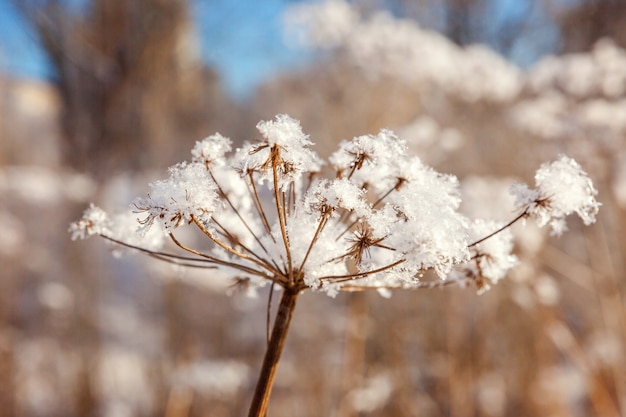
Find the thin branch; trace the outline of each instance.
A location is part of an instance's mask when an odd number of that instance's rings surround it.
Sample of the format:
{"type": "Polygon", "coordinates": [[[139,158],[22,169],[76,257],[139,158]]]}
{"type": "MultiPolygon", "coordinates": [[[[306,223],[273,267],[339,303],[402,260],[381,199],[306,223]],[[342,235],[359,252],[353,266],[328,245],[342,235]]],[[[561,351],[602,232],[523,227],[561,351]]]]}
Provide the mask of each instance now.
{"type": "Polygon", "coordinates": [[[296,288],[284,288],[274,323],[269,343],[264,357],[263,362],[249,411],[249,417],[266,417],[269,401],[279,362],[284,346],[299,293],[296,288]]]}
{"type": "Polygon", "coordinates": [[[250,191],[253,196],[253,200],[255,203],[255,207],[261,218],[267,234],[271,236],[274,241],[275,241],[271,233],[271,229],[269,223],[262,205],[258,191],[255,184],[253,175],[253,171],[248,171],[248,177],[250,181],[250,186],[252,187],[252,191],[250,191]]]}
{"type": "Polygon", "coordinates": [[[482,238],[468,245],[468,248],[475,246],[492,237],[513,225],[515,223],[528,215],[528,209],[525,209],[522,213],[508,223],[497,230],[482,238]]]}
{"type": "MultiPolygon", "coordinates": [[[[178,266],[186,267],[190,268],[207,269],[215,269],[218,267],[214,265],[204,265],[200,264],[192,263],[192,261],[186,262],[180,262],[157,255],[153,255],[149,254],[148,256],[152,257],[163,262],[169,263],[178,266]]],[[[193,260],[196,262],[201,262],[204,260],[193,260]]]]}
{"type": "MultiPolygon", "coordinates": [[[[376,208],[381,202],[395,190],[399,189],[399,186],[403,184],[405,180],[401,179],[398,179],[397,183],[389,190],[379,198],[373,203],[372,208],[376,208]]],[[[346,226],[342,233],[337,236],[336,241],[337,241],[346,233],[357,223],[362,219],[358,218],[353,221],[353,222],[346,226]]],[[[342,217],[346,215],[346,214],[351,212],[348,212],[343,214],[342,217]]],[[[344,219],[340,219],[340,221],[342,220],[344,219]]]]}
{"type": "Polygon", "coordinates": [[[292,208],[294,208],[296,204],[296,196],[295,183],[291,181],[288,192],[287,211],[287,215],[291,215],[292,211],[292,208]]]}
{"type": "Polygon", "coordinates": [[[411,284],[402,284],[395,286],[391,285],[381,286],[373,286],[359,285],[347,284],[338,289],[341,291],[353,292],[354,291],[363,291],[375,289],[402,290],[408,290],[429,289],[440,288],[456,284],[463,285],[471,280],[466,279],[460,280],[456,279],[454,280],[444,280],[425,282],[419,282],[411,284]]]}
{"type": "Polygon", "coordinates": [[[269,272],[276,273],[276,272],[272,266],[247,255],[238,251],[231,247],[227,245],[218,239],[210,232],[205,228],[195,215],[191,215],[192,220],[201,231],[215,243],[222,248],[228,252],[243,259],[247,260],[259,266],[268,270],[269,272]]]}
{"type": "Polygon", "coordinates": [[[363,248],[359,248],[356,243],[349,249],[347,253],[340,255],[329,260],[328,262],[335,262],[349,257],[353,257],[357,262],[357,264],[360,263],[360,259],[362,259],[362,252],[369,254],[370,248],[375,247],[381,248],[386,250],[395,251],[395,249],[391,247],[383,245],[379,243],[387,238],[385,237],[374,240],[368,246],[363,248]]]}
{"type": "MultiPolygon", "coordinates": [[[[356,218],[356,219],[349,224],[346,225],[346,226],[340,234],[336,237],[335,241],[337,241],[346,233],[356,224],[363,219],[359,217],[356,218]]],[[[346,218],[350,216],[350,215],[354,212],[349,210],[344,210],[337,222],[339,224],[343,223],[346,218]]]]}
{"type": "Polygon", "coordinates": [[[273,276],[268,275],[262,272],[249,267],[231,262],[221,260],[188,247],[183,244],[176,239],[174,235],[170,233],[169,235],[171,240],[179,247],[184,250],[199,256],[210,260],[214,263],[224,266],[229,267],[240,270],[249,274],[259,276],[268,280],[272,282],[277,282],[277,278],[273,276]]]}
{"type": "Polygon", "coordinates": [[[238,240],[236,236],[234,236],[219,222],[213,217],[212,218],[213,222],[221,229],[223,235],[227,238],[232,242],[235,243],[242,248],[248,253],[258,260],[259,262],[263,263],[268,270],[275,274],[280,274],[279,269],[275,264],[270,263],[270,261],[262,257],[250,249],[245,245],[238,240]]]}
{"type": "Polygon", "coordinates": [[[212,215],[211,221],[215,223],[217,227],[217,234],[221,236],[222,238],[226,238],[232,246],[240,246],[248,252],[252,254],[250,250],[240,243],[240,241],[237,236],[234,235],[230,232],[212,215]]]}
{"type": "Polygon", "coordinates": [[[306,262],[311,252],[313,247],[317,241],[320,234],[327,223],[328,218],[331,212],[327,211],[321,216],[320,222],[312,239],[310,243],[306,253],[298,269],[300,275],[304,274],[303,270],[306,262]]]}
{"type": "MultiPolygon", "coordinates": [[[[277,210],[277,214],[279,219],[280,228],[286,252],[287,257],[287,261],[288,275],[291,280],[292,276],[293,268],[289,241],[287,233],[284,215],[284,208],[281,203],[280,193],[279,189],[278,178],[278,174],[276,164],[274,159],[272,162],[272,167],[274,190],[274,197],[276,205],[277,210]]],[[[278,155],[274,158],[278,159],[278,155]]]]}
{"type": "Polygon", "coordinates": [[[374,201],[373,207],[375,207],[379,205],[382,201],[394,191],[397,191],[400,187],[407,180],[400,178],[399,178],[394,186],[384,194],[375,202],[374,201]]]}
{"type": "MultiPolygon", "coordinates": [[[[253,237],[266,254],[268,254],[267,250],[260,240],[258,236],[257,236],[249,225],[247,221],[243,218],[239,211],[234,205],[231,201],[227,194],[225,193],[215,177],[211,169],[209,169],[209,172],[215,184],[216,184],[221,195],[228,204],[233,211],[237,216],[244,226],[253,237]]],[[[249,253],[253,254],[252,252],[249,253]]]]}
{"type": "Polygon", "coordinates": [[[158,251],[154,251],[124,242],[113,238],[103,234],[99,234],[99,236],[116,244],[145,253],[150,256],[162,261],[177,265],[191,267],[204,268],[209,269],[216,268],[216,266],[199,265],[193,264],[190,262],[205,263],[216,263],[211,260],[205,259],[200,259],[182,256],[158,251]]]}
{"type": "Polygon", "coordinates": [[[267,343],[269,347],[270,338],[271,334],[269,333],[271,332],[270,325],[271,317],[270,319],[271,313],[271,307],[275,283],[273,282],[272,282],[269,293],[268,298],[267,309],[266,320],[267,342],[267,343]]]}
{"type": "Polygon", "coordinates": [[[361,162],[356,162],[358,161],[358,159],[353,162],[350,172],[347,177],[348,180],[351,179],[352,175],[362,166],[363,160],[359,161],[361,162]]]}
{"type": "MultiPolygon", "coordinates": [[[[281,198],[283,209],[283,213],[285,226],[287,226],[288,222],[288,216],[290,209],[290,205],[288,201],[288,190],[287,192],[281,191],[280,196],[281,194],[281,198]]],[[[292,185],[291,183],[290,186],[292,185]]]]}
{"type": "Polygon", "coordinates": [[[332,280],[338,282],[348,281],[363,278],[370,275],[390,269],[407,261],[404,258],[393,263],[380,268],[365,272],[361,273],[343,275],[327,276],[319,278],[321,282],[321,280],[332,280]]]}

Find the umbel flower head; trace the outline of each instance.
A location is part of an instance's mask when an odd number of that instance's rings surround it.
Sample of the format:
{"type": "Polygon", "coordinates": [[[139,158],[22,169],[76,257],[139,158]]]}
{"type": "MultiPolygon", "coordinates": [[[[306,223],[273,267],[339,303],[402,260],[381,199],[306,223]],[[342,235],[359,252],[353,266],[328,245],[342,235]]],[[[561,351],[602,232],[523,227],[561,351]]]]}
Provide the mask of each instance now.
{"type": "Polygon", "coordinates": [[[551,163],[543,164],[535,175],[536,189],[531,189],[525,184],[515,184],[511,187],[511,191],[516,197],[516,206],[523,207],[526,215],[535,218],[539,226],[550,224],[553,235],[560,235],[566,230],[565,217],[575,212],[581,218],[585,225],[589,225],[595,222],[595,217],[598,212],[600,205],[595,199],[596,191],[591,180],[576,161],[561,154],[558,160],[551,163]]]}
{"type": "Polygon", "coordinates": [[[103,211],[92,205],[80,220],[69,227],[73,239],[99,235],[119,244],[136,248],[158,259],[178,264],[225,269],[252,285],[275,284],[298,291],[308,289],[324,291],[331,296],[342,290],[417,288],[438,285],[420,279],[431,270],[441,279],[434,283],[473,283],[481,290],[502,278],[516,262],[509,225],[518,220],[534,216],[541,226],[550,223],[555,231],[564,230],[560,224],[565,216],[575,212],[588,224],[593,222],[599,206],[592,183],[575,161],[565,157],[541,167],[537,174],[537,190],[515,185],[521,215],[505,226],[484,219],[471,221],[459,213],[460,197],[458,180],[454,176],[442,174],[423,164],[419,158],[408,154],[406,143],[389,130],[344,141],[326,163],[310,148],[313,144],[302,130],[299,122],[286,115],[278,115],[274,120],[260,122],[257,126],[262,138],[231,152],[231,140],[216,133],[194,145],[191,161],[171,166],[168,178],[150,184],[150,194],[134,201],[131,208],[139,217],[136,232],[140,235],[157,228],[187,255],[157,251],[153,237],[148,248],[121,231],[103,211]],[[194,227],[208,239],[212,249],[203,252],[189,247],[175,236],[180,227],[194,227]]]}

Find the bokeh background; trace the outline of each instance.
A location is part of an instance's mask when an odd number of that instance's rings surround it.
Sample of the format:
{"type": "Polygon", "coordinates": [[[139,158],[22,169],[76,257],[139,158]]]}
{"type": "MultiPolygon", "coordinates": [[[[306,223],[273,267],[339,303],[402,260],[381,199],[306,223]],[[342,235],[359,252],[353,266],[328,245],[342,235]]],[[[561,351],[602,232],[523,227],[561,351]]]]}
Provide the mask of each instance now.
{"type": "Polygon", "coordinates": [[[592,176],[603,205],[597,223],[587,228],[570,219],[568,233],[559,239],[531,226],[515,229],[519,267],[505,280],[480,296],[470,287],[394,293],[390,300],[373,293],[341,294],[334,299],[311,292],[300,297],[269,410],[270,416],[626,416],[626,308],[624,301],[626,246],[626,2],[612,0],[373,0],[308,3],[295,1],[155,0],[0,0],[0,416],[42,417],[245,416],[265,346],[267,289],[253,296],[235,291],[230,282],[207,271],[182,271],[135,256],[116,257],[103,241],[71,242],[67,229],[91,200],[113,212],[147,191],[149,181],[164,177],[166,167],[187,158],[195,141],[217,131],[239,143],[256,137],[255,124],[284,112],[299,120],[323,156],[332,153],[338,141],[389,127],[397,131],[426,163],[461,180],[467,215],[511,219],[515,214],[507,189],[515,181],[531,182],[538,165],[563,153],[575,158],[592,176]]]}

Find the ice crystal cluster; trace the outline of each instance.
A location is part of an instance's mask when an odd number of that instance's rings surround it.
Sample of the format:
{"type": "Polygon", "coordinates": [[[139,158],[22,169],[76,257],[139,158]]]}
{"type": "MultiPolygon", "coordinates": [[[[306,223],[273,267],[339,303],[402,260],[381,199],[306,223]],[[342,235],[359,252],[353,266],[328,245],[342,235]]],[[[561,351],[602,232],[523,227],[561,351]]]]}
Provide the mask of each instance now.
{"type": "MultiPolygon", "coordinates": [[[[487,220],[470,220],[459,212],[460,192],[457,178],[436,171],[408,152],[406,142],[389,130],[341,142],[337,150],[325,162],[313,151],[311,142],[298,121],[286,115],[278,115],[274,120],[260,122],[257,126],[261,138],[232,151],[230,139],[215,134],[195,144],[191,160],[170,167],[168,179],[153,182],[146,197],[136,199],[131,206],[139,220],[133,231],[93,205],[85,211],[83,218],[69,226],[73,239],[100,235],[118,244],[136,248],[158,259],[182,265],[229,270],[240,283],[256,286],[272,283],[297,290],[314,289],[333,295],[342,290],[417,288],[440,282],[474,283],[480,290],[502,278],[515,263],[509,225],[487,220]],[[181,227],[194,227],[211,243],[209,251],[201,251],[190,247],[176,237],[181,227]],[[155,236],[169,238],[185,255],[157,250],[155,236]],[[143,245],[137,236],[147,236],[148,243],[143,245]],[[423,279],[428,272],[433,272],[429,282],[423,279]]],[[[518,219],[537,218],[541,226],[548,223],[558,232],[563,230],[563,217],[576,212],[586,224],[593,223],[599,206],[590,180],[575,161],[563,156],[555,162],[542,166],[537,173],[535,189],[520,185],[514,187],[519,213],[518,219]]]]}

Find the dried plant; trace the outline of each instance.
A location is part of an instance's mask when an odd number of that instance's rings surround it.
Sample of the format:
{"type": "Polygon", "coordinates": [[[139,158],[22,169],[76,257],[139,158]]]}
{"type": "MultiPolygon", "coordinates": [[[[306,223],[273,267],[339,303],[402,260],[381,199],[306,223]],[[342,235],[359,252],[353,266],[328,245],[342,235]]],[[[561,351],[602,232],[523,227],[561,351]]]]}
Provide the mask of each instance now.
{"type": "Polygon", "coordinates": [[[73,239],[99,235],[117,244],[139,250],[157,259],[180,265],[229,271],[240,285],[281,287],[282,294],[250,409],[250,416],[265,416],[276,371],[299,294],[306,290],[319,291],[334,296],[340,291],[375,289],[385,295],[396,289],[431,288],[450,284],[473,285],[481,292],[500,279],[518,262],[512,252],[510,225],[521,220],[535,218],[540,226],[550,224],[555,234],[564,232],[566,215],[576,212],[587,225],[593,223],[599,207],[592,181],[575,161],[565,156],[540,168],[536,175],[536,189],[520,184],[511,189],[516,196],[519,214],[507,225],[485,220],[471,221],[457,211],[461,201],[457,177],[439,173],[422,163],[418,157],[408,155],[405,142],[389,130],[344,141],[325,164],[311,148],[312,143],[302,130],[299,121],[280,114],[272,121],[262,121],[257,126],[262,138],[255,143],[247,143],[231,154],[231,141],[217,133],[195,144],[191,161],[171,166],[168,179],[154,182],[148,195],[132,202],[133,212],[139,215],[139,227],[134,231],[92,204],[80,220],[70,226],[73,239]],[[194,249],[175,237],[176,228],[190,225],[196,228],[212,243],[210,251],[194,249]],[[164,236],[188,254],[183,255],[166,252],[159,249],[164,236]],[[432,271],[439,279],[425,277],[432,271]]]}

